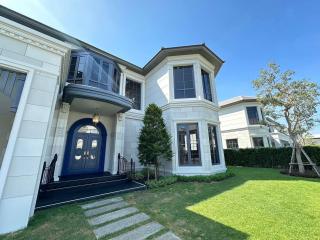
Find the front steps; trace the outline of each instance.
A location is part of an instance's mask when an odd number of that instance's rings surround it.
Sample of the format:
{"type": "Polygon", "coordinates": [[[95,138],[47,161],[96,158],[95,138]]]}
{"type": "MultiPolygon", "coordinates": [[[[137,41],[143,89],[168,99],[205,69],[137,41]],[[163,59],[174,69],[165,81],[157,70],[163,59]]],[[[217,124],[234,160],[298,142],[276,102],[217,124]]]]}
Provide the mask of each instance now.
{"type": "Polygon", "coordinates": [[[41,186],[40,189],[36,206],[36,210],[74,202],[92,199],[101,197],[106,196],[133,191],[146,189],[146,186],[142,184],[128,179],[126,174],[120,175],[101,175],[93,176],[95,175],[79,176],[70,178],[66,178],[61,181],[51,183],[45,186],[41,186]]]}

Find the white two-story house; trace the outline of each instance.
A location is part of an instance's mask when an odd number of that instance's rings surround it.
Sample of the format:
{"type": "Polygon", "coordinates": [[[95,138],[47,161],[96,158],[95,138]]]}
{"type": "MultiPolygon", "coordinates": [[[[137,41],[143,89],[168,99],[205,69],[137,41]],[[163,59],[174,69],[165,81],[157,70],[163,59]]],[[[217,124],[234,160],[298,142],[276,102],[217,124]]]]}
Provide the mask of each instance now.
{"type": "Polygon", "coordinates": [[[285,147],[290,146],[290,137],[276,130],[276,128],[272,127],[272,122],[264,117],[262,105],[258,102],[256,97],[239,96],[220,102],[220,106],[219,117],[221,125],[221,132],[224,150],[225,149],[254,148],[267,147],[285,147]]]}
{"type": "Polygon", "coordinates": [[[6,8],[0,6],[0,175],[0,234],[24,228],[36,209],[112,193],[123,192],[129,189],[140,189],[141,185],[122,176],[124,157],[131,160],[130,167],[141,168],[137,154],[138,139],[146,106],[152,102],[161,107],[168,131],[172,137],[173,159],[162,166],[166,173],[188,175],[202,175],[218,173],[226,171],[218,112],[219,108],[215,80],[223,61],[204,44],[169,48],[163,48],[143,67],[139,67],[104,51],[6,8]],[[39,186],[44,183],[49,191],[39,191],[39,186]]]}

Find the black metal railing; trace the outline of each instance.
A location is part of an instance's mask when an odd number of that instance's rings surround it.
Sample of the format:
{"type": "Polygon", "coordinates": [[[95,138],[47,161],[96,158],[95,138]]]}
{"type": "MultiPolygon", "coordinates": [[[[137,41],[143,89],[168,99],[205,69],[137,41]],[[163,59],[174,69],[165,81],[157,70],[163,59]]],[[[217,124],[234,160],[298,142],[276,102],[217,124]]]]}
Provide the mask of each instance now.
{"type": "Polygon", "coordinates": [[[40,182],[42,186],[52,182],[54,181],[54,176],[55,166],[58,158],[57,154],[55,154],[53,159],[50,164],[49,167],[46,167],[46,163],[45,161],[43,167],[42,171],[41,182],[40,182]]]}
{"type": "Polygon", "coordinates": [[[135,163],[132,158],[129,160],[127,159],[119,153],[118,154],[118,169],[117,173],[120,174],[127,174],[128,177],[132,179],[135,175],[135,163]]]}

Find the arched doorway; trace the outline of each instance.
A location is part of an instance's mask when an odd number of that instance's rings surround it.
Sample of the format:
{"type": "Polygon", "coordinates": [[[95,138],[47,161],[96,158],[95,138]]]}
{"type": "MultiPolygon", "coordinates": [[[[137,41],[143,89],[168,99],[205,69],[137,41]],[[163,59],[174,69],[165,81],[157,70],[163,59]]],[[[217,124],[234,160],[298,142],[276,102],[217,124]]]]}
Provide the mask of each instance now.
{"type": "Polygon", "coordinates": [[[62,176],[83,174],[102,173],[104,170],[105,153],[106,141],[107,135],[106,130],[102,123],[94,124],[90,118],[88,118],[79,120],[73,124],[70,128],[68,133],[63,164],[62,176]]]}

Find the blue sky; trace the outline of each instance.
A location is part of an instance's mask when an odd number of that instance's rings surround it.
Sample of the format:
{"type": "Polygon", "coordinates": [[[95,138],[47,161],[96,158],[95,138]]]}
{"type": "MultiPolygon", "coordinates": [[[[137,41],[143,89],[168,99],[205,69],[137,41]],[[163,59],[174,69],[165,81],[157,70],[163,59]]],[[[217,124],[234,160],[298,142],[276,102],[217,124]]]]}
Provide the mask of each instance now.
{"type": "MultiPolygon", "coordinates": [[[[225,63],[216,79],[219,100],[241,95],[255,95],[250,81],[257,77],[261,68],[265,67],[268,62],[275,61],[284,69],[292,69],[296,71],[296,78],[305,78],[320,83],[320,1],[316,0],[245,0],[241,1],[235,0],[208,1],[204,0],[134,0],[90,0],[85,1],[77,0],[48,0],[44,1],[36,0],[0,0],[1,4],[39,21],[69,34],[142,67],[162,47],[168,47],[204,43],[223,59],[225,63]]],[[[320,133],[319,127],[313,131],[320,133]]]]}

